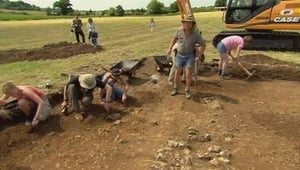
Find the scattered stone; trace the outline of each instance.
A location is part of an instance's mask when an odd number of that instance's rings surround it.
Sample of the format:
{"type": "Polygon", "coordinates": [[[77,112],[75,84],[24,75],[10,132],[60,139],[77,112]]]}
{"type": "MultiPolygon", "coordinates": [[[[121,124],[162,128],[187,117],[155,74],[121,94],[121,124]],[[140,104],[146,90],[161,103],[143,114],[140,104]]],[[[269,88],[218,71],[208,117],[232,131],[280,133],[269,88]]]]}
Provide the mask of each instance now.
{"type": "Polygon", "coordinates": [[[45,88],[47,89],[51,89],[53,87],[53,83],[49,80],[47,80],[47,82],[45,84],[45,88]]]}
{"type": "Polygon", "coordinates": [[[211,101],[213,102],[209,103],[209,107],[212,109],[217,110],[223,109],[223,107],[219,101],[215,100],[216,101],[211,101]]]}
{"type": "Polygon", "coordinates": [[[230,137],[225,137],[225,141],[227,142],[231,142],[232,140],[232,138],[230,137]]]}
{"type": "Polygon", "coordinates": [[[129,141],[125,139],[120,139],[116,142],[123,144],[130,142],[129,141]]]}
{"type": "Polygon", "coordinates": [[[214,158],[213,159],[209,161],[209,163],[215,166],[217,166],[221,163],[217,160],[219,159],[214,158]]]}
{"type": "Polygon", "coordinates": [[[47,136],[53,136],[57,133],[53,131],[49,133],[48,132],[47,136]]]}
{"type": "Polygon", "coordinates": [[[197,141],[198,140],[198,136],[194,135],[188,135],[188,140],[193,141],[197,141]]]}
{"type": "Polygon", "coordinates": [[[199,137],[198,140],[200,142],[207,142],[211,141],[211,135],[210,134],[206,134],[204,135],[199,137]]]}
{"type": "Polygon", "coordinates": [[[192,135],[196,135],[200,132],[194,127],[189,127],[188,130],[188,134],[192,135]]]}
{"type": "Polygon", "coordinates": [[[153,83],[157,83],[159,81],[160,77],[158,74],[154,74],[150,77],[152,82],[153,83]]]}
{"type": "Polygon", "coordinates": [[[158,126],[160,124],[156,121],[152,121],[151,124],[154,126],[158,126]]]}
{"type": "Polygon", "coordinates": [[[81,138],[81,135],[75,135],[74,138],[81,138]]]}
{"type": "Polygon", "coordinates": [[[187,146],[187,144],[183,141],[168,140],[167,145],[167,146],[175,148],[182,148],[187,146]]]}
{"type": "Polygon", "coordinates": [[[189,140],[193,141],[191,140],[195,141],[198,140],[198,135],[199,131],[194,127],[189,127],[188,130],[188,140],[189,140]]]}
{"type": "Polygon", "coordinates": [[[84,119],[82,114],[75,114],[74,117],[76,120],[81,121],[84,119]]]}
{"type": "Polygon", "coordinates": [[[232,157],[232,155],[228,150],[224,150],[219,153],[220,156],[228,159],[232,157]]]}
{"type": "Polygon", "coordinates": [[[213,159],[214,155],[209,152],[206,152],[202,154],[198,154],[198,158],[205,161],[209,161],[213,159]]]}
{"type": "MultiPolygon", "coordinates": [[[[227,150],[222,151],[220,146],[214,145],[208,148],[208,151],[202,154],[195,153],[189,145],[184,141],[174,138],[176,139],[170,139],[162,146],[156,151],[155,156],[156,161],[151,161],[150,165],[151,169],[164,170],[170,169],[177,170],[189,170],[196,169],[197,164],[198,165],[206,162],[210,164],[214,166],[229,164],[230,162],[229,158],[231,157],[231,153],[227,150]],[[202,160],[202,161],[206,161],[204,162],[198,162],[202,160]]],[[[197,136],[198,131],[194,128],[189,128],[189,132],[191,132],[190,136],[197,136]]],[[[211,140],[211,134],[206,134],[201,137],[203,141],[207,141],[211,140]]]]}
{"type": "Polygon", "coordinates": [[[115,125],[119,125],[121,122],[121,120],[117,120],[112,124],[115,125]]]}
{"type": "Polygon", "coordinates": [[[221,151],[221,147],[219,146],[214,145],[210,147],[209,146],[208,151],[211,152],[216,153],[220,153],[221,151]]]}
{"type": "Polygon", "coordinates": [[[209,122],[213,123],[216,123],[216,120],[212,120],[209,122]]]}
{"type": "Polygon", "coordinates": [[[222,157],[218,157],[217,160],[222,163],[229,164],[230,162],[230,160],[226,158],[222,157]]]}
{"type": "Polygon", "coordinates": [[[14,147],[15,145],[15,141],[9,141],[7,144],[8,147],[14,147]]]}

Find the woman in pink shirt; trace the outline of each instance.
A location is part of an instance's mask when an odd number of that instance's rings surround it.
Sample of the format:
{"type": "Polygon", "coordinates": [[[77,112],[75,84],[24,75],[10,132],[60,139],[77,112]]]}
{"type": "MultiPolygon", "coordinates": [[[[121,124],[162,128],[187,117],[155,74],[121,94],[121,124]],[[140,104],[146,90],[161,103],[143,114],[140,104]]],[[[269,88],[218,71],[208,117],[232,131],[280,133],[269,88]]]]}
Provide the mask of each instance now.
{"type": "Polygon", "coordinates": [[[228,55],[230,54],[231,50],[236,50],[236,58],[232,58],[235,60],[237,60],[240,55],[241,51],[241,50],[244,46],[246,44],[250,43],[252,40],[252,36],[247,35],[247,36],[242,37],[238,36],[230,36],[225,38],[218,43],[217,48],[220,54],[219,65],[219,73],[218,71],[219,76],[224,79],[229,78],[225,76],[227,75],[226,74],[228,62],[228,55]]]}
{"type": "Polygon", "coordinates": [[[49,101],[47,97],[41,90],[34,87],[26,86],[17,86],[11,82],[8,82],[4,84],[2,88],[3,96],[0,100],[0,105],[4,105],[9,102],[8,101],[9,97],[12,97],[18,100],[18,105],[20,109],[26,116],[26,125],[30,125],[33,127],[37,126],[38,123],[47,119],[50,115],[51,111],[51,107],[49,101]]]}

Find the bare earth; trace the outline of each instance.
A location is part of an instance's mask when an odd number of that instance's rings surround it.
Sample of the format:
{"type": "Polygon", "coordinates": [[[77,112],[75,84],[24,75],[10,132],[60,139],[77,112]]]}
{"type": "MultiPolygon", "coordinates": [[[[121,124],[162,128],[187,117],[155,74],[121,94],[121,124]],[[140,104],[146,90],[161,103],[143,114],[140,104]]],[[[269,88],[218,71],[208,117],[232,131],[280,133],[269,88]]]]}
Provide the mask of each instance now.
{"type": "MultiPolygon", "coordinates": [[[[197,85],[192,88],[193,100],[186,100],[183,91],[183,84],[179,95],[173,97],[169,95],[172,88],[166,81],[166,76],[162,75],[156,84],[152,83],[150,77],[154,74],[158,74],[155,70],[153,58],[147,59],[131,81],[129,107],[124,107],[118,103],[114,104],[114,113],[121,113],[120,121],[102,119],[105,115],[103,110],[97,106],[97,98],[94,105],[87,113],[91,114],[82,121],[75,120],[74,115],[60,116],[60,106],[56,104],[51,118],[43,124],[33,133],[27,133],[27,127],[21,123],[9,123],[5,120],[0,120],[0,169],[108,169],[112,170],[171,169],[189,169],[194,170],[221,169],[231,169],[298,170],[300,166],[300,76],[299,65],[275,60],[267,56],[257,54],[241,58],[244,65],[251,70],[256,70],[255,75],[248,81],[241,80],[247,76],[238,66],[232,66],[230,70],[233,76],[232,80],[221,80],[216,76],[215,69],[207,64],[199,73],[197,85]]],[[[55,98],[56,102],[59,103],[59,98],[55,98]]]]}

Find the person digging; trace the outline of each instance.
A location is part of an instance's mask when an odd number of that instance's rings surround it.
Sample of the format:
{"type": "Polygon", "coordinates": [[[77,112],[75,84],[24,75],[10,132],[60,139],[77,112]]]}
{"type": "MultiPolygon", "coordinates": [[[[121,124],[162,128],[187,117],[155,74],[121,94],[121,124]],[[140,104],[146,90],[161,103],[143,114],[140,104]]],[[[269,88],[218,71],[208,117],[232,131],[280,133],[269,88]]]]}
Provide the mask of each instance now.
{"type": "Polygon", "coordinates": [[[23,113],[25,114],[26,118],[25,125],[31,126],[28,132],[32,132],[37,126],[40,122],[44,121],[50,116],[51,112],[51,106],[49,102],[48,98],[40,89],[30,86],[18,86],[11,82],[7,82],[2,86],[2,90],[3,94],[4,94],[0,100],[0,105],[4,105],[10,102],[7,100],[11,97],[16,99],[18,102],[18,106],[22,112],[23,113]]]}
{"type": "Polygon", "coordinates": [[[221,79],[230,79],[230,78],[227,74],[227,67],[229,60],[229,56],[232,58],[233,62],[238,63],[240,66],[239,61],[238,62],[241,52],[241,51],[244,46],[245,45],[251,43],[252,39],[253,39],[252,36],[248,35],[243,37],[237,36],[230,36],[223,39],[218,43],[217,47],[220,57],[219,62],[219,66],[218,75],[219,75],[221,79]],[[236,52],[236,57],[234,57],[230,54],[232,50],[235,50],[236,52]]]}
{"type": "MultiPolygon", "coordinates": [[[[94,96],[93,97],[93,92],[95,88],[99,88],[100,90],[105,89],[108,96],[106,100],[109,101],[109,97],[111,96],[112,91],[112,87],[108,84],[103,83],[100,79],[96,78],[93,74],[81,74],[83,75],[75,76],[71,77],[67,83],[64,88],[63,98],[64,100],[62,104],[61,105],[63,114],[67,115],[68,114],[74,113],[83,116],[86,114],[86,110],[88,106],[92,103],[94,96]]],[[[106,101],[102,101],[100,97],[100,105],[104,108],[106,112],[110,112],[110,107],[106,101]]]]}

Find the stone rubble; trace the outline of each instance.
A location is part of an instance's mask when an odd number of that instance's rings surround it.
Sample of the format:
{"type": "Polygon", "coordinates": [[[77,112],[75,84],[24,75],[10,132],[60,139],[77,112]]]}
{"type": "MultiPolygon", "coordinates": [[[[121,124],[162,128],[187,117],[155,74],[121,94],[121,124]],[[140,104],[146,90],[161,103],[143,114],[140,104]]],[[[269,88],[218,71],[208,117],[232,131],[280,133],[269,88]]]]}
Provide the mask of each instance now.
{"type": "Polygon", "coordinates": [[[170,170],[168,169],[177,170],[191,170],[197,167],[223,167],[227,167],[230,162],[232,155],[229,150],[225,150],[220,146],[215,145],[211,145],[208,147],[203,145],[205,151],[204,153],[199,150],[193,150],[193,145],[201,145],[200,142],[209,142],[213,139],[210,134],[199,135],[200,132],[194,127],[188,127],[187,140],[185,141],[179,138],[173,138],[168,140],[155,152],[154,156],[155,160],[151,160],[149,164],[150,168],[154,170],[170,170]]]}

